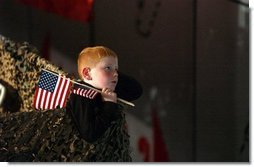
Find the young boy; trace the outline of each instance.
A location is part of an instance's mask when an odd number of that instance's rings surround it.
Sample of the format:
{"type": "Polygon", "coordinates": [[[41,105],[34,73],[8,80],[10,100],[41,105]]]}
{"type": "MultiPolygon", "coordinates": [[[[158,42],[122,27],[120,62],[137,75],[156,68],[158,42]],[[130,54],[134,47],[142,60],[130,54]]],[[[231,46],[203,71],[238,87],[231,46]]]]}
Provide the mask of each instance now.
{"type": "Polygon", "coordinates": [[[127,100],[134,100],[141,96],[142,92],[142,88],[136,80],[118,72],[118,56],[111,50],[103,46],[97,46],[95,47],[88,47],[81,51],[78,58],[78,73],[83,82],[81,82],[102,91],[92,98],[88,98],[75,94],[71,95],[66,108],[68,113],[70,113],[75,124],[80,134],[80,136],[95,147],[93,152],[90,153],[91,161],[131,161],[129,146],[129,136],[126,130],[125,116],[123,112],[124,107],[117,103],[118,93],[127,100]]]}

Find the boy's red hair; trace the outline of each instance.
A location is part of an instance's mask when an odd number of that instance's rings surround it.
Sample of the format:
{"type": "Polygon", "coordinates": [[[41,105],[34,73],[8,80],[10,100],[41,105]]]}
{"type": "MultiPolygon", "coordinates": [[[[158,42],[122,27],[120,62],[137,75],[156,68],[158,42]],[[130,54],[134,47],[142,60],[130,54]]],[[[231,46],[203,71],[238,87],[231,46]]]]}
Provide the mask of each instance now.
{"type": "Polygon", "coordinates": [[[89,68],[93,68],[102,58],[112,56],[117,58],[118,57],[116,53],[110,49],[104,46],[97,46],[93,47],[87,47],[83,49],[80,53],[77,61],[78,69],[78,73],[81,79],[83,79],[83,75],[82,73],[83,69],[88,67],[89,68]]]}

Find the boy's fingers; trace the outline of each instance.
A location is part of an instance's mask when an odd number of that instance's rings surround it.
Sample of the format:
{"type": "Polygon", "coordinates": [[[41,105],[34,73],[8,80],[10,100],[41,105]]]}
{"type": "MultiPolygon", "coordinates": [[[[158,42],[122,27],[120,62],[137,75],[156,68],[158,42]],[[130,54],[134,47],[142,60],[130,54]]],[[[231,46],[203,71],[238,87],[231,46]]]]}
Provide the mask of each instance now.
{"type": "Polygon", "coordinates": [[[102,92],[107,93],[114,93],[111,89],[107,88],[103,88],[102,91],[102,92]]]}

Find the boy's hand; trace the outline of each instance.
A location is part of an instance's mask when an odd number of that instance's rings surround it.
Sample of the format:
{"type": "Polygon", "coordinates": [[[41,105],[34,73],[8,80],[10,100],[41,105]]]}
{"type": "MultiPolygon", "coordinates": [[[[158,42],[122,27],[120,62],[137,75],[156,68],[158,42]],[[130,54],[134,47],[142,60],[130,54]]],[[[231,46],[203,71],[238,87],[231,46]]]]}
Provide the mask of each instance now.
{"type": "Polygon", "coordinates": [[[102,94],[102,99],[105,101],[110,101],[116,103],[117,101],[117,94],[113,91],[112,90],[107,88],[103,88],[102,91],[101,96],[102,94]]]}

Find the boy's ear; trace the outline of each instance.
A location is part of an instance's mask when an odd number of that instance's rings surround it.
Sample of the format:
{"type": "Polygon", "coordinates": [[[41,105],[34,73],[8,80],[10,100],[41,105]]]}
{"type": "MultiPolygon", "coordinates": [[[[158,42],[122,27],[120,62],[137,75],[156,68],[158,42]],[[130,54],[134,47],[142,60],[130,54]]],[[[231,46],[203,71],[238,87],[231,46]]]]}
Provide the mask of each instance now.
{"type": "Polygon", "coordinates": [[[92,79],[90,75],[90,68],[86,67],[87,68],[83,68],[82,73],[83,77],[87,80],[91,80],[92,79]]]}

